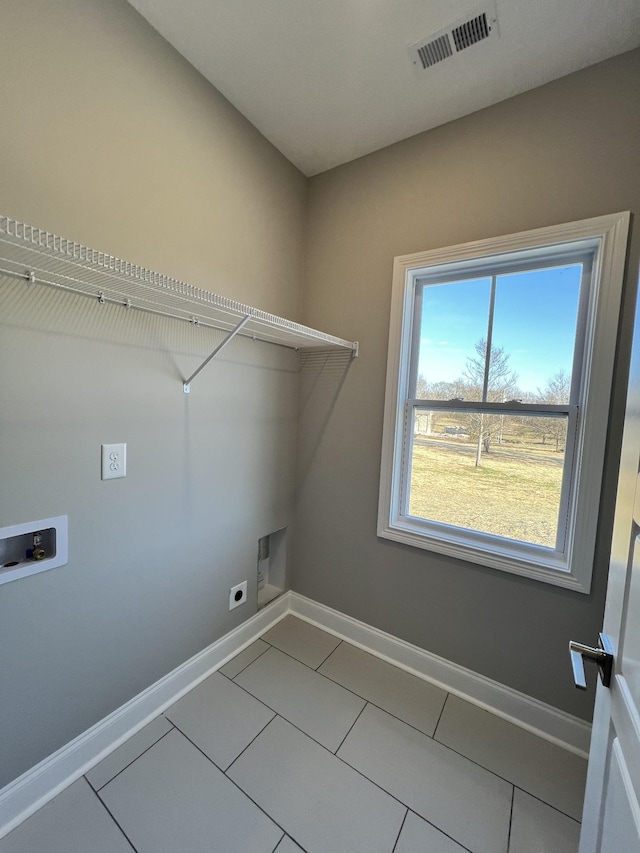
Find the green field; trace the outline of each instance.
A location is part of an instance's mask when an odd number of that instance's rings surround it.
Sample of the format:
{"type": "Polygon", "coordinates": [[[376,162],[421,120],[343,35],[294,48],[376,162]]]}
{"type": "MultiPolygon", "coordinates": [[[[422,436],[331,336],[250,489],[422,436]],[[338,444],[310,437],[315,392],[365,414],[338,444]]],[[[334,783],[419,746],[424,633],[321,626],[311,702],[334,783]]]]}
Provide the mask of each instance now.
{"type": "Polygon", "coordinates": [[[482,454],[480,468],[475,465],[476,446],[472,440],[440,435],[430,437],[416,436],[413,453],[409,510],[411,515],[553,548],[556,540],[564,455],[533,441],[520,442],[517,447],[512,444],[491,446],[491,452],[482,454]]]}

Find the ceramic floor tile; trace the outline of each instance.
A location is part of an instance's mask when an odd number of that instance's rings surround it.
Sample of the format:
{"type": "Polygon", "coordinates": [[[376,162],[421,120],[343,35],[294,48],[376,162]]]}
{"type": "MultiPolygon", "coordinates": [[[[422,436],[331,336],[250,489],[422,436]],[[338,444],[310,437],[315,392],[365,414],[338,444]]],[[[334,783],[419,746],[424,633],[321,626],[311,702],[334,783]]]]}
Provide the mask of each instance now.
{"type": "Polygon", "coordinates": [[[433,734],[447,695],[445,691],[343,641],[322,665],[318,671],[350,690],[429,735],[433,734]]]}
{"type": "Polygon", "coordinates": [[[393,853],[443,853],[466,853],[465,849],[427,822],[413,813],[409,811],[396,846],[393,853]]]}
{"type": "Polygon", "coordinates": [[[277,716],[229,769],[228,774],[257,803],[308,853],[391,853],[405,814],[404,807],[283,719],[277,716]]]}
{"type": "Polygon", "coordinates": [[[581,820],[587,762],[574,754],[455,696],[449,695],[434,738],[440,741],[577,820],[581,820]]]}
{"type": "Polygon", "coordinates": [[[74,783],[0,841],[0,853],[133,853],[131,846],[87,782],[81,778],[74,783]]]}
{"type": "Polygon", "coordinates": [[[102,761],[84,775],[96,791],[100,789],[173,728],[172,724],[161,715],[131,737],[111,753],[102,761]]]}
{"type": "Polygon", "coordinates": [[[509,853],[577,853],[578,849],[580,829],[579,823],[529,795],[525,792],[515,789],[509,853]]]}
{"type": "Polygon", "coordinates": [[[246,648],[218,670],[229,678],[233,679],[237,675],[245,668],[262,654],[269,648],[268,644],[259,639],[246,648]]]}
{"type": "Polygon", "coordinates": [[[165,736],[100,791],[100,796],[131,841],[138,853],[208,853],[219,850],[225,853],[272,853],[282,836],[282,831],[241,792],[222,772],[179,732],[175,730],[165,736]]]}
{"type": "Polygon", "coordinates": [[[287,616],[265,634],[263,636],[264,640],[305,664],[315,669],[322,663],[341,641],[332,635],[308,623],[293,616],[287,616]]]}
{"type": "Polygon", "coordinates": [[[248,667],[235,679],[235,683],[241,686],[278,713],[332,751],[336,750],[365,704],[363,700],[280,651],[272,648],[248,667]]]}
{"type": "Polygon", "coordinates": [[[274,716],[274,712],[220,673],[215,673],[198,685],[165,712],[166,717],[224,771],[240,753],[274,716]]]}
{"type": "Polygon", "coordinates": [[[512,794],[512,786],[489,772],[379,709],[368,704],[338,752],[339,756],[438,828],[474,853],[506,853],[512,794]]]}
{"type": "Polygon", "coordinates": [[[289,837],[285,836],[280,843],[276,849],[275,853],[304,853],[300,847],[292,841],[289,837]]]}

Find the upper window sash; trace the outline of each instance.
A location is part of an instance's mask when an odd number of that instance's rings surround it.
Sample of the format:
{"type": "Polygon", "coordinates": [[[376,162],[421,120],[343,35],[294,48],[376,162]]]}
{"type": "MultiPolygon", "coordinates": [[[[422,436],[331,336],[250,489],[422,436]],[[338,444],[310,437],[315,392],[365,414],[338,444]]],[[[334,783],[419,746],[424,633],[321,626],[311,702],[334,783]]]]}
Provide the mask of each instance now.
{"type": "Polygon", "coordinates": [[[454,282],[492,279],[490,307],[487,326],[485,364],[485,380],[482,399],[486,399],[489,375],[489,365],[492,347],[496,282],[499,277],[519,273],[547,270],[569,265],[579,265],[582,269],[574,351],[572,362],[570,400],[576,404],[583,382],[582,370],[585,345],[585,329],[590,310],[594,265],[600,246],[599,241],[575,241],[570,248],[563,246],[549,246],[528,250],[525,255],[510,253],[501,258],[492,256],[462,263],[449,263],[428,270],[420,269],[408,271],[407,286],[409,301],[407,309],[410,320],[411,335],[408,342],[410,355],[403,387],[405,396],[410,397],[415,394],[419,372],[418,363],[422,314],[422,299],[425,288],[454,282]]]}

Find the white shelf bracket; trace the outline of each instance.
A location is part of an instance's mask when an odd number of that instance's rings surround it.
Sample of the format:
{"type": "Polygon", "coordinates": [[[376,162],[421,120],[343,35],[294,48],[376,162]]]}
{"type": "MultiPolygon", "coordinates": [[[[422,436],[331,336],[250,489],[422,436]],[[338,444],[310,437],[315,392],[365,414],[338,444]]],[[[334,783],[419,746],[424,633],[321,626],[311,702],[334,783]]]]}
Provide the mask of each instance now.
{"type": "Polygon", "coordinates": [[[251,318],[251,315],[245,315],[240,321],[229,333],[225,339],[221,342],[205,360],[188,379],[184,381],[183,385],[184,393],[190,393],[190,385],[193,380],[204,368],[241,330],[251,318]]]}

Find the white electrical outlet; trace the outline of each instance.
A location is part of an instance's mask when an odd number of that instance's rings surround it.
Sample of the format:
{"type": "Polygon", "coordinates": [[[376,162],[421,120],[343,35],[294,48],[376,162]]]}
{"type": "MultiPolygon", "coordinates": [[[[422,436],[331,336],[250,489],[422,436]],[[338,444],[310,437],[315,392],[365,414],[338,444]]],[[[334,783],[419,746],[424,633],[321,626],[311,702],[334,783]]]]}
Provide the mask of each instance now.
{"type": "Polygon", "coordinates": [[[102,480],[126,477],[126,443],[118,444],[101,444],[102,480]]]}
{"type": "Polygon", "coordinates": [[[229,609],[230,611],[245,603],[247,599],[247,582],[246,580],[241,583],[231,588],[229,594],[229,609]]]}

